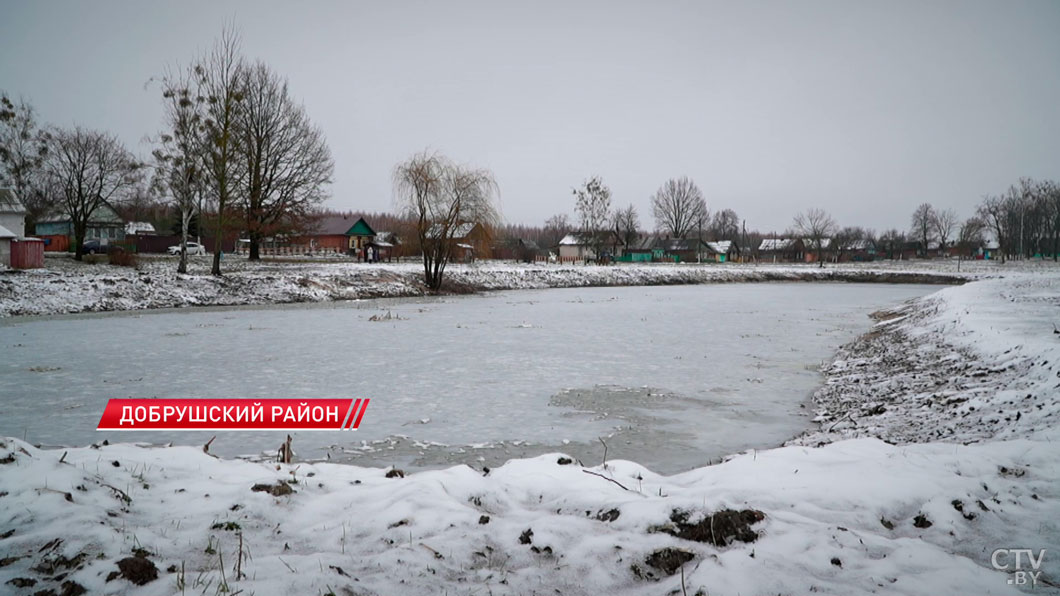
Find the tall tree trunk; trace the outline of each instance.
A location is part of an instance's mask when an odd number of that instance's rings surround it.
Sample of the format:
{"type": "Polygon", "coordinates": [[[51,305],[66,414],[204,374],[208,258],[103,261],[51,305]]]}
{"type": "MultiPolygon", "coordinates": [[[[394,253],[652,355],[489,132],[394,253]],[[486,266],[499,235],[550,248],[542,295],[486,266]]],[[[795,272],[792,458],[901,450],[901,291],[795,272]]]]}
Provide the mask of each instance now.
{"type": "Polygon", "coordinates": [[[189,227],[191,215],[191,211],[184,207],[181,214],[181,242],[180,257],[177,270],[178,274],[187,274],[187,245],[189,234],[189,227]]]}
{"type": "Polygon", "coordinates": [[[218,214],[216,224],[214,231],[215,236],[214,247],[214,251],[212,263],[211,275],[218,276],[222,275],[220,266],[222,251],[222,246],[224,226],[224,212],[227,202],[226,200],[219,200],[218,205],[218,214]]]}
{"type": "Polygon", "coordinates": [[[260,260],[260,239],[254,233],[249,236],[249,251],[248,260],[252,261],[256,261],[260,260]]]}
{"type": "Polygon", "coordinates": [[[84,250],[83,247],[87,225],[75,223],[74,228],[75,256],[75,260],[79,261],[83,261],[84,250]]]}
{"type": "Polygon", "coordinates": [[[214,248],[214,253],[212,262],[211,275],[218,276],[222,275],[220,267],[222,245],[220,235],[215,239],[214,248]]]}

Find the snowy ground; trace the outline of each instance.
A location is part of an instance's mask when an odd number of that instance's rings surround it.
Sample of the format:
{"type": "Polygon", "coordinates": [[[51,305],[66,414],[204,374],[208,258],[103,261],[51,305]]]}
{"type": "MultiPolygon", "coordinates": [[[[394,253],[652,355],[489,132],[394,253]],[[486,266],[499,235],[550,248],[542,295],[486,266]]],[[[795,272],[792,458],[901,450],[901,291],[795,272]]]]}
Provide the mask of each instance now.
{"type": "MultiPolygon", "coordinates": [[[[368,264],[344,262],[306,262],[291,260],[250,263],[241,258],[228,258],[224,263],[225,276],[218,278],[209,275],[210,257],[193,257],[189,275],[176,275],[176,260],[165,257],[144,257],[138,270],[102,264],[90,265],[62,257],[48,257],[44,270],[0,271],[0,317],[211,305],[232,305],[313,302],[367,298],[423,295],[422,264],[368,264]]],[[[513,289],[540,289],[558,287],[689,284],[718,282],[823,280],[870,282],[949,283],[1023,269],[1057,270],[1055,263],[1028,263],[1000,265],[992,262],[964,262],[958,274],[956,260],[933,260],[830,265],[822,269],[814,265],[784,264],[743,265],[739,264],[621,264],[613,266],[585,266],[531,265],[489,261],[468,265],[452,265],[445,271],[450,292],[513,289]]]]}
{"type": "Polygon", "coordinates": [[[44,451],[8,437],[0,451],[0,585],[29,594],[45,588],[73,595],[81,585],[91,594],[611,594],[1017,594],[1013,574],[991,568],[991,553],[998,548],[1046,549],[1035,594],[1060,594],[1060,454],[1055,447],[1060,345],[1054,326],[1060,318],[1060,276],[1029,273],[955,287],[923,299],[880,326],[865,346],[852,345],[827,372],[828,384],[817,397],[825,430],[783,448],[739,454],[724,463],[666,477],[624,460],[585,468],[557,454],[512,461],[488,472],[463,466],[403,476],[395,471],[328,464],[280,465],[215,459],[192,447],[152,449],[123,445],[44,451]],[[912,349],[921,359],[897,362],[912,349]]]}

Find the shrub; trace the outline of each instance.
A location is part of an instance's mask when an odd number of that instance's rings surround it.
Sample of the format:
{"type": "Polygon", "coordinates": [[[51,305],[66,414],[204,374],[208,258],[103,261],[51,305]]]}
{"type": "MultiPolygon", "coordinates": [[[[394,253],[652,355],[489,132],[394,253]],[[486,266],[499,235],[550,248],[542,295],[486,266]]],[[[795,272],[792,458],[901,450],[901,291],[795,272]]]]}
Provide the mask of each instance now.
{"type": "Polygon", "coordinates": [[[109,253],[108,255],[110,264],[125,267],[138,267],[138,259],[135,253],[128,252],[121,250],[116,250],[109,253]]]}

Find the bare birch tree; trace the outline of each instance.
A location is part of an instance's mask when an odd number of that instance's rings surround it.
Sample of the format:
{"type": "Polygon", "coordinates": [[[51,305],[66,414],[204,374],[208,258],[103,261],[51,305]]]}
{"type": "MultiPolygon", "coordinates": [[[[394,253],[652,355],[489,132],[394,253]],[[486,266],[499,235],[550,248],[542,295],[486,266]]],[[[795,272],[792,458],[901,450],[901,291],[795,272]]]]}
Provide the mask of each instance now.
{"type": "Polygon", "coordinates": [[[667,233],[674,238],[683,238],[697,226],[708,219],[707,205],[701,191],[693,181],[686,177],[669,180],[661,186],[651,198],[652,210],[658,229],[667,233]]]}
{"type": "Polygon", "coordinates": [[[230,211],[240,196],[240,184],[245,174],[244,164],[240,158],[240,146],[239,123],[245,96],[244,60],[240,51],[240,39],[235,30],[230,27],[224,30],[212,49],[199,59],[193,68],[197,86],[196,100],[202,104],[203,151],[202,155],[204,179],[208,198],[216,211],[213,229],[214,237],[212,275],[221,275],[220,263],[224,237],[229,228],[230,211]]]}
{"type": "Polygon", "coordinates": [[[445,269],[453,254],[456,242],[455,235],[462,224],[479,224],[491,230],[499,223],[499,212],[496,205],[498,187],[490,170],[470,168],[458,165],[441,155],[424,151],[397,165],[393,174],[395,198],[398,209],[413,221],[413,229],[421,246],[426,286],[435,292],[441,288],[445,269]]]}
{"type": "Polygon", "coordinates": [[[89,221],[99,208],[119,200],[124,192],[136,184],[139,165],[116,137],[107,133],[76,127],[72,129],[55,129],[49,135],[48,159],[43,163],[49,189],[58,194],[58,202],[63,212],[70,218],[74,230],[75,259],[82,260],[84,242],[89,221]]]}
{"type": "Polygon", "coordinates": [[[177,271],[182,274],[187,273],[187,247],[191,220],[196,214],[202,198],[204,175],[202,156],[208,150],[203,145],[202,127],[203,123],[202,107],[196,99],[192,74],[178,68],[162,76],[162,91],[166,131],[160,135],[158,148],[154,149],[155,173],[153,187],[156,193],[170,199],[179,212],[181,237],[180,253],[177,271]]]}

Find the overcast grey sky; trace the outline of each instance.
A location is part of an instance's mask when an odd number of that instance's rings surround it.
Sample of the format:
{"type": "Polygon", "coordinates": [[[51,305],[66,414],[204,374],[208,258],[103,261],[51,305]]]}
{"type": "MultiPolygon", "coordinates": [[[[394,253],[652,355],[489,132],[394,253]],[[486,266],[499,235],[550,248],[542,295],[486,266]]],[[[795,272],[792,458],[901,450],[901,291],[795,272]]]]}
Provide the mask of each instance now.
{"type": "Polygon", "coordinates": [[[150,148],[143,138],[160,130],[161,112],[158,89],[146,83],[170,64],[186,63],[213,43],[228,18],[241,30],[245,55],[266,61],[289,78],[292,90],[327,134],[337,167],[329,206],[338,209],[390,210],[390,174],[396,162],[429,146],[459,161],[493,169],[501,188],[503,213],[510,222],[537,224],[558,211],[573,214],[571,187],[598,173],[612,189],[615,205],[635,204],[645,228],[652,227],[648,197],[668,178],[688,174],[703,189],[710,209],[734,208],[751,229],[784,231],[796,212],[812,206],[828,209],[842,225],[906,228],[914,206],[925,201],[969,215],[983,194],[1000,192],[1021,176],[1060,179],[1060,1],[925,2],[919,1],[701,2],[135,2],[117,1],[69,2],[0,0],[0,89],[32,101],[44,122],[110,130],[146,157],[150,148]]]}

